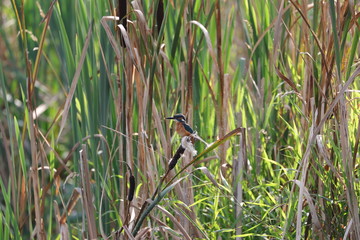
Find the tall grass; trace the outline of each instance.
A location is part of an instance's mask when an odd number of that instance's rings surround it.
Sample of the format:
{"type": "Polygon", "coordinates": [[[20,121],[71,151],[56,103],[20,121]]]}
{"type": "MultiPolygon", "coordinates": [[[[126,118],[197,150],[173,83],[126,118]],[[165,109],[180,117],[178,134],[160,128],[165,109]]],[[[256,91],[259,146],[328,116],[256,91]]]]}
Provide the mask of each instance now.
{"type": "Polygon", "coordinates": [[[360,239],[358,169],[360,133],[359,90],[359,4],[355,1],[258,1],[254,0],[238,1],[81,1],[27,1],[5,0],[0,3],[0,162],[0,239],[7,239],[151,239],[360,239]],[[164,118],[180,112],[186,115],[191,126],[208,145],[198,140],[195,144],[198,155],[193,157],[187,150],[172,171],[168,169],[169,162],[181,143],[180,136],[175,133],[174,124],[164,118]]]}

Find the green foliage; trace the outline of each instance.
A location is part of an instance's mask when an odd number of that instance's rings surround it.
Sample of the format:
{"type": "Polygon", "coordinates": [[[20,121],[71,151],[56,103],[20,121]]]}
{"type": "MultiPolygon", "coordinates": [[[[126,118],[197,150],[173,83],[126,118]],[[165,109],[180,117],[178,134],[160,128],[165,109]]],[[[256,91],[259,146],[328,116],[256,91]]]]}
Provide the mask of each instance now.
{"type": "Polygon", "coordinates": [[[111,16],[118,2],[73,0],[51,1],[26,1],[6,0],[0,2],[0,164],[0,239],[56,239],[91,238],[92,234],[105,239],[127,239],[130,234],[157,239],[240,239],[321,239],[360,238],[358,168],[360,135],[359,124],[360,89],[359,72],[359,5],[353,1],[239,1],[118,1],[127,5],[127,25],[119,27],[120,22],[111,16]],[[164,118],[180,112],[188,116],[188,122],[203,140],[194,143],[198,156],[192,156],[187,150],[173,170],[168,171],[169,161],[181,142],[173,123],[164,118]],[[136,184],[134,200],[128,202],[129,178],[133,174],[136,184]],[[83,169],[88,164],[90,172],[83,169]]]}

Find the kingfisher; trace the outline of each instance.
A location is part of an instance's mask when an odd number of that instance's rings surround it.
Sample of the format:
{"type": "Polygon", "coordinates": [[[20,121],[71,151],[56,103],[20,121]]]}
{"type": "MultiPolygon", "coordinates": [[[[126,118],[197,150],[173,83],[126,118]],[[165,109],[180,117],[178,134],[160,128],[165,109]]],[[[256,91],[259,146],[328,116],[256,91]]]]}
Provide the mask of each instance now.
{"type": "Polygon", "coordinates": [[[190,136],[190,135],[194,134],[194,132],[192,128],[186,123],[186,119],[184,115],[182,114],[176,114],[172,117],[168,117],[165,119],[171,119],[176,121],[176,127],[175,129],[178,134],[182,137],[186,136],[190,136]]]}

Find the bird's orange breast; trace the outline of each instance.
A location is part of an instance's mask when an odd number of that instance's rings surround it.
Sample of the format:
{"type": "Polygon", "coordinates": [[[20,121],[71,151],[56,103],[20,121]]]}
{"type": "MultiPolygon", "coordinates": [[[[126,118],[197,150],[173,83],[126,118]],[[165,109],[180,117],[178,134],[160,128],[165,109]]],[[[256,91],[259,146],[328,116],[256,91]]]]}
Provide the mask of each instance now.
{"type": "Polygon", "coordinates": [[[180,122],[176,122],[176,127],[175,129],[178,134],[182,137],[192,135],[187,131],[186,131],[182,123],[180,122]]]}

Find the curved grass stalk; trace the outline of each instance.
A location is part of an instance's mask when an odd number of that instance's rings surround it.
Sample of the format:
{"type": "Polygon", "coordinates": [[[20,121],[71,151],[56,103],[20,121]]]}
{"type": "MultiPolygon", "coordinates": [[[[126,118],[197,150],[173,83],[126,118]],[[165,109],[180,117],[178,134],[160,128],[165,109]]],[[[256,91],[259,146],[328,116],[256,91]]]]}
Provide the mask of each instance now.
{"type": "MultiPolygon", "coordinates": [[[[177,173],[175,175],[165,186],[163,190],[156,196],[154,193],[153,200],[144,210],[145,211],[140,211],[141,214],[136,222],[135,226],[132,232],[133,236],[136,236],[142,224],[145,219],[149,214],[154,207],[161,201],[168,192],[174,188],[176,184],[180,182],[184,177],[183,177],[178,180],[174,182],[173,182],[177,176],[178,176],[190,166],[194,164],[200,160],[204,155],[213,150],[222,144],[226,142],[230,138],[240,132],[240,128],[237,128],[232,131],[228,133],[223,137],[213,143],[207,148],[199,154],[190,162],[185,166],[177,173]]],[[[163,181],[162,181],[158,184],[161,185],[156,189],[160,188],[163,181]]],[[[147,204],[143,204],[144,207],[147,204]]],[[[164,179],[163,177],[162,180],[164,179]]]]}

